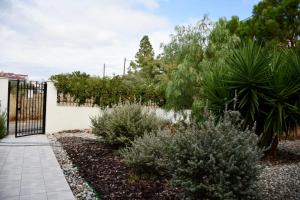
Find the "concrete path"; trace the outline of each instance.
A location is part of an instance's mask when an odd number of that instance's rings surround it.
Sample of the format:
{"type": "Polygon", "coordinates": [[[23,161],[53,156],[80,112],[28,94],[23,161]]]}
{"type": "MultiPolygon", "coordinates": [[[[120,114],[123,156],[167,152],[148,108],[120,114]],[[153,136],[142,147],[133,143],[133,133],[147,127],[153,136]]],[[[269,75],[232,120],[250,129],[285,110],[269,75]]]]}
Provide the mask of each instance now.
{"type": "Polygon", "coordinates": [[[3,200],[74,200],[74,197],[52,150],[45,135],[36,135],[16,138],[12,135],[10,135],[0,141],[0,199],[3,200]]]}

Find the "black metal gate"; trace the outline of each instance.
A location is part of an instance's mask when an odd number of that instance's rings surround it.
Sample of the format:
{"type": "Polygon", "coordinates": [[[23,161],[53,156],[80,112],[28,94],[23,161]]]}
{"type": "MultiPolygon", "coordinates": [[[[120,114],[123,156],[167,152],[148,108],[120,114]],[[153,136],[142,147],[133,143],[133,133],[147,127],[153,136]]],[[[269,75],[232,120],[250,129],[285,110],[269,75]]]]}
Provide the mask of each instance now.
{"type": "MultiPolygon", "coordinates": [[[[47,83],[42,83],[33,81],[27,82],[29,81],[23,81],[17,80],[15,81],[9,81],[9,103],[14,103],[10,97],[15,97],[15,137],[27,136],[37,134],[45,134],[46,107],[47,83]]],[[[10,112],[8,109],[8,115],[10,112]]]]}

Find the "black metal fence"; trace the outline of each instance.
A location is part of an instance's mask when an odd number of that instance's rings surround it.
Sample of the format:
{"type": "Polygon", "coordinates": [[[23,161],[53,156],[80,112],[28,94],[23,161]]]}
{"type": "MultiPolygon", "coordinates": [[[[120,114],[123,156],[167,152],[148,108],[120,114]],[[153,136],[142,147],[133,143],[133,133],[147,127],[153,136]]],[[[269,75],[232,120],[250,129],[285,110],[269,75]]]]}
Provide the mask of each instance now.
{"type": "MultiPolygon", "coordinates": [[[[33,82],[32,80],[31,82],[16,80],[18,81],[9,81],[9,104],[8,109],[15,108],[15,136],[17,137],[36,134],[45,134],[46,106],[47,83],[33,82]],[[11,97],[15,97],[16,98],[15,102],[15,106],[11,105],[12,101],[11,97]]],[[[7,114],[11,113],[9,109],[7,114]]]]}
{"type": "Polygon", "coordinates": [[[62,92],[57,91],[57,103],[58,105],[67,106],[82,106],[91,107],[96,106],[95,101],[94,99],[84,99],[84,101],[81,101],[72,96],[68,94],[60,93],[62,92]]]}

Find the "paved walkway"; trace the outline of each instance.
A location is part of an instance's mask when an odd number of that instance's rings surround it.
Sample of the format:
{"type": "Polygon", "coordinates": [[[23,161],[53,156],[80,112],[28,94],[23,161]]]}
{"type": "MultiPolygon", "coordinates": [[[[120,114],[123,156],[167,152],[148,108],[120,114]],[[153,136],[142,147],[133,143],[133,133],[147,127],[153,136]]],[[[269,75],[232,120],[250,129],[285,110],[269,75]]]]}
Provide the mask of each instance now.
{"type": "Polygon", "coordinates": [[[0,199],[3,200],[74,200],[74,197],[52,150],[45,135],[38,135],[16,138],[12,135],[9,136],[1,140],[0,145],[0,199]]]}

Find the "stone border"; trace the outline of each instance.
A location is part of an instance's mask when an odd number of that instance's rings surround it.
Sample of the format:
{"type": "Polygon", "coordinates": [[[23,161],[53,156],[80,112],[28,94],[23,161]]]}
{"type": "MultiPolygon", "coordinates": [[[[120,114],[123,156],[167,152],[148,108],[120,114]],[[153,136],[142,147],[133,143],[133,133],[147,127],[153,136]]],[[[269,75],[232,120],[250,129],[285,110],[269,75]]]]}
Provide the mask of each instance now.
{"type": "Polygon", "coordinates": [[[96,137],[89,133],[91,132],[86,130],[82,130],[78,131],[78,129],[75,133],[75,131],[69,131],[56,133],[47,135],[49,140],[53,145],[52,144],[53,151],[62,169],[66,179],[74,195],[77,200],[98,200],[98,198],[94,191],[90,186],[80,175],[76,166],[73,165],[67,153],[63,148],[61,144],[57,141],[60,137],[80,137],[90,139],[96,139],[94,138],[96,137]]]}

